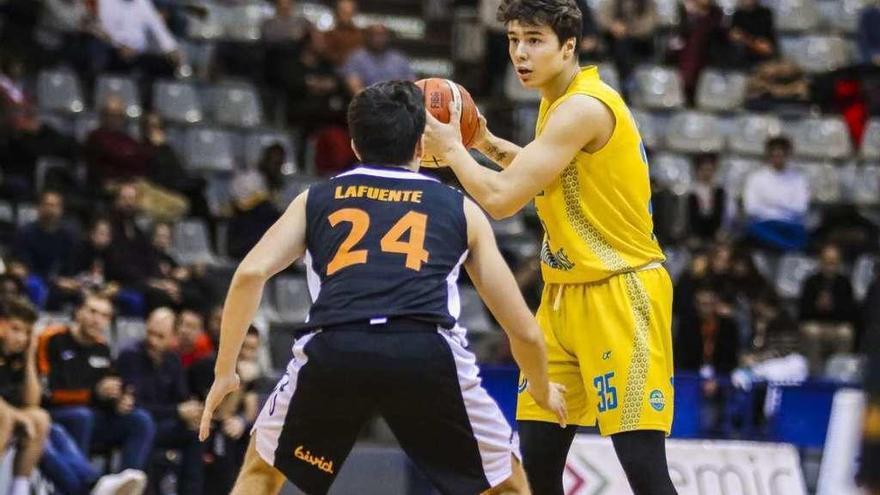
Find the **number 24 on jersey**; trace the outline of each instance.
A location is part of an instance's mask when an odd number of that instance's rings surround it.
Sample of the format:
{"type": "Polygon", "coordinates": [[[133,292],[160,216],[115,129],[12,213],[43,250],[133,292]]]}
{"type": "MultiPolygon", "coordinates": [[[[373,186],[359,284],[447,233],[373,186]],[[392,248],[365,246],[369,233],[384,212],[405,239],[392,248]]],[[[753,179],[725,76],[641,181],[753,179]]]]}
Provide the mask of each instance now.
{"type": "MultiPolygon", "coordinates": [[[[428,215],[410,210],[392,226],[381,239],[380,248],[382,252],[391,253],[405,254],[405,266],[409,269],[420,271],[423,263],[427,262],[429,258],[429,252],[424,247],[428,215]],[[401,240],[408,230],[409,236],[407,241],[401,240]]],[[[331,227],[335,227],[343,222],[351,224],[351,230],[346,238],[341,244],[334,257],[327,265],[327,276],[331,275],[340,270],[349,266],[367,263],[369,253],[367,249],[355,249],[356,245],[363,239],[370,227],[370,215],[365,211],[358,208],[343,208],[332,213],[328,218],[331,227]]]]}

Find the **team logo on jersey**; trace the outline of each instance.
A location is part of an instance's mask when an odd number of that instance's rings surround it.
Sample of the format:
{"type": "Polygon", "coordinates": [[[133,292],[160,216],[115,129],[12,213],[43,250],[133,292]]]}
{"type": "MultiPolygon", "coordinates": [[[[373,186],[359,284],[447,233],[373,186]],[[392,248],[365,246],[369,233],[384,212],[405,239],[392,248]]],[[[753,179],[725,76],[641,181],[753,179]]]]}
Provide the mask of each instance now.
{"type": "Polygon", "coordinates": [[[334,474],[333,465],[333,460],[327,460],[322,456],[319,457],[304,449],[302,444],[295,449],[294,454],[296,458],[313,466],[329,474],[334,474]]]}
{"type": "Polygon", "coordinates": [[[649,398],[649,403],[651,404],[652,408],[659,412],[663,410],[665,406],[665,398],[663,394],[660,390],[656,389],[650,393],[649,398]]]}
{"type": "Polygon", "coordinates": [[[528,380],[524,377],[520,382],[518,386],[518,393],[522,393],[526,391],[528,384],[528,380]]]}
{"type": "Polygon", "coordinates": [[[612,351],[605,351],[602,356],[602,360],[607,360],[611,357],[612,351]]]}
{"type": "Polygon", "coordinates": [[[545,239],[542,245],[541,252],[541,261],[554,269],[569,271],[574,268],[574,264],[566,256],[562,247],[554,254],[549,246],[549,242],[545,239]]]}

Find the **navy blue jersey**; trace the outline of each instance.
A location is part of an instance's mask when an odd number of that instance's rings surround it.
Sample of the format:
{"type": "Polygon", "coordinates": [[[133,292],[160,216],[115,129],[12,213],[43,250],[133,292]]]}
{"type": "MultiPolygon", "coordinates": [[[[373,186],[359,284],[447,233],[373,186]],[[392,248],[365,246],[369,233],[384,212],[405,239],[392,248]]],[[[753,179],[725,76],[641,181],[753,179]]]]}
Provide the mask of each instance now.
{"type": "Polygon", "coordinates": [[[463,194],[429,177],[403,169],[362,166],[309,189],[306,208],[307,222],[307,249],[305,261],[313,304],[306,322],[300,327],[306,329],[360,321],[382,322],[386,318],[403,316],[427,321],[448,328],[454,327],[461,308],[456,284],[460,267],[467,254],[467,226],[463,208],[463,194]]]}

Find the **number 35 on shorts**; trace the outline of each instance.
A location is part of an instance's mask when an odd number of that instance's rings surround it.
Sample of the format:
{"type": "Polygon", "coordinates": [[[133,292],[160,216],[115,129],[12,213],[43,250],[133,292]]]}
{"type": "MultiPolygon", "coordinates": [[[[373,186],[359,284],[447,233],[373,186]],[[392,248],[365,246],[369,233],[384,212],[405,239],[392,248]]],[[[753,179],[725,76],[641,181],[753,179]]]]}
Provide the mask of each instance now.
{"type": "Polygon", "coordinates": [[[598,397],[598,412],[601,413],[610,410],[616,409],[618,404],[617,397],[617,391],[612,382],[614,376],[614,372],[610,372],[603,375],[596,376],[593,380],[593,385],[596,389],[598,397]]]}

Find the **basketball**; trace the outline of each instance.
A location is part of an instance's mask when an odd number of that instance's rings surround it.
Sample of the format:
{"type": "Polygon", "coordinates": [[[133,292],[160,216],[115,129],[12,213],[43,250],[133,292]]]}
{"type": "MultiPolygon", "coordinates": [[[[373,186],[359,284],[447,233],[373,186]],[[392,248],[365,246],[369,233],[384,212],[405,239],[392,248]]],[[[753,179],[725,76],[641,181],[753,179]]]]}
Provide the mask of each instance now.
{"type": "MultiPolygon", "coordinates": [[[[479,129],[479,121],[477,108],[471,96],[465,88],[451,80],[438,78],[421,79],[415,83],[423,92],[425,97],[425,107],[431,114],[441,122],[448,123],[450,117],[449,102],[453,101],[460,110],[460,126],[463,143],[465,147],[470,147],[474,140],[479,129]]],[[[427,152],[422,158],[421,166],[431,168],[446,166],[440,160],[427,152]]]]}

